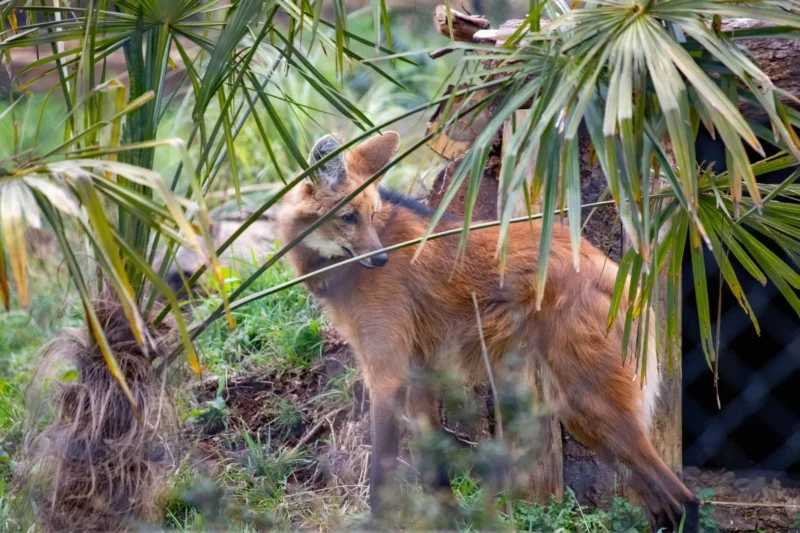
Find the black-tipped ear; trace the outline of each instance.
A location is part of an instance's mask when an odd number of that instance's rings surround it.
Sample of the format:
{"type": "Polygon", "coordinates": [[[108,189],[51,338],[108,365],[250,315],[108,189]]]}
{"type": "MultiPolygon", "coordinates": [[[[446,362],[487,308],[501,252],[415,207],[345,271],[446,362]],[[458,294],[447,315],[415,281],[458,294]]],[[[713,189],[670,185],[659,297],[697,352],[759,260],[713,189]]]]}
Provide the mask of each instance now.
{"type": "Polygon", "coordinates": [[[386,131],[363,142],[350,152],[347,157],[348,167],[354,173],[360,175],[364,178],[368,178],[377,172],[392,160],[398,149],[400,137],[398,133],[393,131],[386,131]]]}
{"type": "MultiPolygon", "coordinates": [[[[346,165],[344,152],[341,152],[318,168],[315,173],[318,181],[322,185],[329,188],[334,188],[346,179],[346,165]]],[[[315,164],[342,146],[341,140],[333,134],[329,134],[318,140],[312,149],[309,159],[309,164],[315,164]]]]}

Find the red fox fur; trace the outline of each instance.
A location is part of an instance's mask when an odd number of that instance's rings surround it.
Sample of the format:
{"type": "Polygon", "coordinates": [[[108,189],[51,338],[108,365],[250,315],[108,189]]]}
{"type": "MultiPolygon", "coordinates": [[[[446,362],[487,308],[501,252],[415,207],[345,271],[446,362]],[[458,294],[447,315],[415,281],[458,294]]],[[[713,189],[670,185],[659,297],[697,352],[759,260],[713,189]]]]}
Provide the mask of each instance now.
{"type": "MultiPolygon", "coordinates": [[[[410,387],[408,413],[433,429],[439,427],[436,393],[408,380],[412,369],[460,368],[467,376],[486,377],[472,294],[476,294],[488,354],[494,372],[502,372],[502,357],[512,351],[523,358],[527,369],[541,368],[545,376],[545,396],[571,435],[612,463],[629,468],[632,482],[656,526],[676,530],[685,512],[684,532],[697,531],[697,500],[658,456],[646,434],[659,387],[655,352],[648,356],[644,388],[637,379],[634,357],[622,364],[622,320],[607,333],[606,320],[618,267],[588,242],[581,242],[580,271],[574,269],[568,229],[555,225],[547,281],[541,309],[536,311],[536,286],[540,224],[511,225],[504,279],[502,283],[495,256],[498,228],[470,232],[465,257],[457,263],[458,236],[428,241],[414,262],[415,247],[408,247],[338,268],[308,280],[307,287],[326,307],[333,322],[353,347],[364,375],[371,399],[372,445],[371,502],[374,514],[380,512],[379,490],[396,458],[398,443],[396,408],[410,387]]],[[[373,185],[367,187],[291,251],[288,259],[299,276],[330,264],[422,236],[431,220],[424,206],[373,185]]],[[[352,150],[331,159],[318,170],[316,180],[306,180],[289,193],[278,215],[284,243],[294,238],[393,158],[400,138],[392,131],[369,139],[352,150]]],[[[335,136],[326,136],[315,145],[309,161],[315,162],[342,146],[335,136]]],[[[462,226],[461,220],[443,220],[436,231],[462,226]]]]}

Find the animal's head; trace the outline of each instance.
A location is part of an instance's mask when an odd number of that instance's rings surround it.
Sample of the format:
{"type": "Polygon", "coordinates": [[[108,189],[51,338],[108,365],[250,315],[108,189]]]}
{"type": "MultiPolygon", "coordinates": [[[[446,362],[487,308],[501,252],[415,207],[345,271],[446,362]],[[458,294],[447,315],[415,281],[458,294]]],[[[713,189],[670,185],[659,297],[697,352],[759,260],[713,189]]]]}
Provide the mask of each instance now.
{"type": "MultiPolygon", "coordinates": [[[[351,194],[392,159],[398,147],[399,135],[394,132],[387,132],[369,139],[350,151],[341,153],[329,160],[316,171],[315,179],[306,179],[294,189],[285,201],[280,217],[280,222],[284,239],[290,240],[307,228],[344,198],[351,194]]],[[[376,226],[377,214],[382,208],[376,180],[360,192],[346,205],[318,227],[302,241],[304,246],[323,258],[352,257],[378,250],[383,247],[378,237],[376,226]]],[[[312,149],[309,164],[315,164],[342,146],[340,139],[332,134],[319,139],[312,149]]],[[[361,264],[368,268],[384,266],[388,260],[388,254],[382,253],[363,260],[361,264]]]]}

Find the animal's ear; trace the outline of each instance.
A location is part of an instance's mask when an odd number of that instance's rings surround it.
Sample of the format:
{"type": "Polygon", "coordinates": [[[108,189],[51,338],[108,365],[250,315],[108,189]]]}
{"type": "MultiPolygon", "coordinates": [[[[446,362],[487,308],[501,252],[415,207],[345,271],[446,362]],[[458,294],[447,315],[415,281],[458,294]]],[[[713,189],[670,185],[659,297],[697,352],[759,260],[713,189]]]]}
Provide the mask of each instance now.
{"type": "MultiPolygon", "coordinates": [[[[315,172],[318,182],[321,186],[333,190],[347,178],[347,167],[343,151],[317,168],[315,172]]],[[[335,134],[329,134],[318,140],[311,151],[308,162],[312,165],[318,162],[342,146],[341,140],[335,134]]]]}
{"type": "Polygon", "coordinates": [[[364,178],[370,177],[386,165],[394,156],[397,150],[400,138],[398,133],[393,131],[387,131],[382,134],[375,136],[360,144],[347,155],[347,161],[349,169],[364,178]]]}

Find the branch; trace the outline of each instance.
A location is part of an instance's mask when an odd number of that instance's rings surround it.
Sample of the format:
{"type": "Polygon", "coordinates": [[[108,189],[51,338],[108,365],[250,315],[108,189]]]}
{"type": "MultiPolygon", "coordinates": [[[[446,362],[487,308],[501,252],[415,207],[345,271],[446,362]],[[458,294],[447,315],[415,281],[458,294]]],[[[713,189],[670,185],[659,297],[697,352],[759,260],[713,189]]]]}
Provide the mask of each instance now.
{"type": "Polygon", "coordinates": [[[469,42],[473,42],[473,36],[480,30],[488,30],[490,27],[490,22],[483,17],[467,15],[454,9],[450,9],[450,15],[452,19],[452,36],[451,34],[447,8],[445,5],[439,5],[435,8],[434,17],[434,26],[437,32],[456,41],[469,42]]]}

